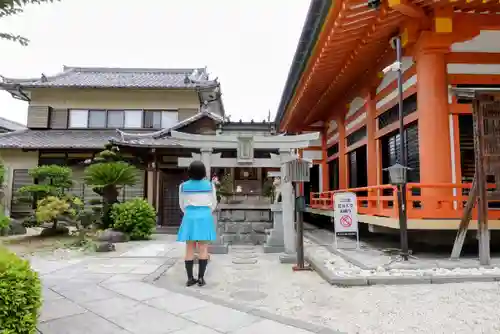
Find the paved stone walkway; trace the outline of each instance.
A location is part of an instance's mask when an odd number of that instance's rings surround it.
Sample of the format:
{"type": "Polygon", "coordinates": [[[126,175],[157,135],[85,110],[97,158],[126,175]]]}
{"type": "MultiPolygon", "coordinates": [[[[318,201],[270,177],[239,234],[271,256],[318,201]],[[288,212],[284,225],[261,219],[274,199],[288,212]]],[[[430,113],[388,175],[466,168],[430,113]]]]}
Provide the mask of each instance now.
{"type": "Polygon", "coordinates": [[[206,334],[227,333],[238,334],[269,333],[278,334],[335,333],[334,331],[267,313],[243,308],[233,304],[222,303],[201,295],[194,295],[176,282],[172,282],[171,289],[165,283],[161,286],[151,284],[160,273],[182,260],[182,245],[169,242],[152,241],[147,243],[138,243],[128,251],[90,257],[70,257],[66,259],[60,257],[44,258],[36,257],[31,259],[33,268],[40,273],[44,288],[43,293],[44,301],[38,328],[41,334],[85,334],[89,333],[110,334],[162,334],[166,333],[185,334],[206,334]]]}

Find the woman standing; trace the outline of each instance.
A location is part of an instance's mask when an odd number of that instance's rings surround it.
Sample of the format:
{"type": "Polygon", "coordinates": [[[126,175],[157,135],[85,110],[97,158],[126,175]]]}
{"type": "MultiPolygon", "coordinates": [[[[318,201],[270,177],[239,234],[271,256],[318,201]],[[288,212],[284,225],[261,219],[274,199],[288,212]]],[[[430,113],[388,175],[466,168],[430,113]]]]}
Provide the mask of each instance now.
{"type": "Polygon", "coordinates": [[[216,240],[216,234],[213,213],[217,205],[216,190],[214,185],[210,181],[206,179],[206,170],[204,164],[200,161],[195,161],[190,164],[188,171],[189,180],[181,184],[179,190],[179,205],[184,214],[178,234],[177,241],[186,242],[185,266],[188,279],[186,285],[191,286],[197,284],[202,287],[206,284],[204,277],[209,257],[208,252],[208,242],[216,240]],[[199,265],[198,276],[196,280],[193,275],[194,253],[196,244],[198,244],[199,250],[199,256],[198,261],[199,265]]]}

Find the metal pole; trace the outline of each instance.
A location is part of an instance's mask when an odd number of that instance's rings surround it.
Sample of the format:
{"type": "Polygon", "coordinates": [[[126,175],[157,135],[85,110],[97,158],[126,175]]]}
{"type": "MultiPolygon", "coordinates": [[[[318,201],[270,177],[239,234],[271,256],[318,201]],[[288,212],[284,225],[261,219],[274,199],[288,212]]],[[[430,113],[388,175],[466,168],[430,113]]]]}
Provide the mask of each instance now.
{"type": "Polygon", "coordinates": [[[303,217],[303,213],[305,206],[304,196],[300,193],[299,188],[299,182],[295,183],[296,197],[295,203],[297,230],[296,236],[297,240],[296,244],[297,258],[297,265],[293,267],[293,271],[302,271],[311,270],[310,267],[305,267],[304,244],[303,232],[304,230],[303,217]]]}
{"type": "MultiPolygon", "coordinates": [[[[400,160],[400,164],[406,168],[407,166],[407,158],[405,141],[404,126],[403,100],[402,53],[401,36],[395,37],[396,60],[399,64],[397,72],[398,96],[399,122],[399,134],[400,160]]],[[[406,185],[407,181],[405,172],[405,178],[399,188],[400,196],[398,196],[400,233],[401,250],[403,259],[407,262],[409,254],[408,247],[407,217],[406,185]]]]}

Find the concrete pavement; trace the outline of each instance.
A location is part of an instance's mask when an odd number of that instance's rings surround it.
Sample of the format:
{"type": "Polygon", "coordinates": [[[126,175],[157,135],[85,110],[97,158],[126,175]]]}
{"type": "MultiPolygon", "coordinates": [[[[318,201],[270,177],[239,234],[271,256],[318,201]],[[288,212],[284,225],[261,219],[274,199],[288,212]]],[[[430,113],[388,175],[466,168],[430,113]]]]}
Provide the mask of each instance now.
{"type": "Polygon", "coordinates": [[[40,272],[44,287],[43,293],[44,301],[38,328],[41,334],[85,334],[89,333],[110,334],[205,334],[228,333],[235,334],[270,333],[279,334],[334,333],[338,332],[299,321],[226,303],[197,294],[173,281],[170,290],[168,285],[153,285],[152,281],[168,268],[182,261],[182,245],[169,242],[152,241],[141,243],[130,243],[128,247],[133,247],[123,252],[90,257],[46,258],[35,257],[31,259],[33,268],[40,272]]]}

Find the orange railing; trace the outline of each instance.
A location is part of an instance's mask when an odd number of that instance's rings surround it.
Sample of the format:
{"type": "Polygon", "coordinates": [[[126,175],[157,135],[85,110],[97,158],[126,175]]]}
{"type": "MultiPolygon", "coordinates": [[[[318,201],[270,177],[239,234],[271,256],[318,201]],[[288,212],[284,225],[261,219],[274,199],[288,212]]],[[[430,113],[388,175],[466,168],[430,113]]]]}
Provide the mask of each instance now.
{"type": "MultiPolygon", "coordinates": [[[[407,214],[409,219],[460,219],[466,202],[468,198],[468,192],[471,188],[471,184],[433,184],[409,183],[407,186],[407,214]]],[[[392,185],[381,185],[377,186],[373,186],[315,193],[310,194],[310,208],[326,210],[333,210],[335,194],[341,192],[351,192],[356,193],[358,204],[358,212],[361,214],[386,217],[398,217],[397,194],[397,188],[392,185]]],[[[492,219],[500,219],[500,200],[489,200],[489,217],[492,219]]],[[[472,214],[473,219],[477,219],[477,209],[474,209],[472,214]]],[[[494,189],[496,185],[488,185],[488,190],[494,189]]]]}
{"type": "MultiPolygon", "coordinates": [[[[408,218],[421,219],[460,219],[463,213],[463,209],[468,199],[468,194],[473,184],[434,184],[408,183],[407,188],[408,218]]],[[[500,219],[500,200],[488,200],[488,206],[489,208],[488,217],[492,219],[500,219]]],[[[477,219],[477,208],[474,208],[472,212],[473,219],[477,219]]],[[[494,190],[496,185],[488,183],[488,191],[494,190]]]]}
{"type": "Polygon", "coordinates": [[[343,190],[330,191],[310,194],[310,207],[318,209],[333,210],[334,206],[334,198],[336,193],[343,192],[354,192],[357,196],[358,208],[358,212],[362,214],[368,214],[384,216],[390,216],[397,215],[397,196],[396,187],[392,185],[381,185],[377,186],[373,186],[356,188],[351,188],[343,190]]]}

